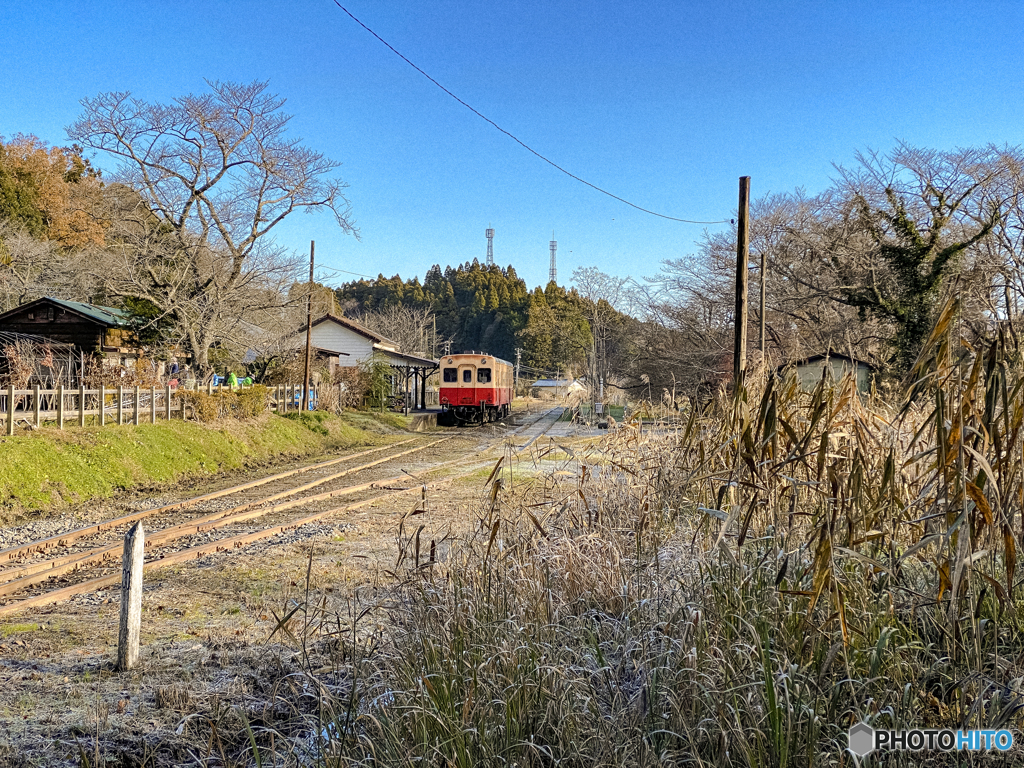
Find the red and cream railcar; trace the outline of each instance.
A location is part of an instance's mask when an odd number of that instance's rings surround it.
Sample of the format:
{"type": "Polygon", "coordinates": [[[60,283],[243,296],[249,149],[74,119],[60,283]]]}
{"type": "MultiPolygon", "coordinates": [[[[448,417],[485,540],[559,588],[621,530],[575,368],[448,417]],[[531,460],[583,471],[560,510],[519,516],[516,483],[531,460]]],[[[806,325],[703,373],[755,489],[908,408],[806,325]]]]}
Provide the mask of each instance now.
{"type": "Polygon", "coordinates": [[[441,381],[439,392],[440,404],[449,418],[457,423],[480,423],[499,420],[510,413],[513,396],[513,364],[487,354],[471,353],[443,356],[440,361],[441,381]]]}

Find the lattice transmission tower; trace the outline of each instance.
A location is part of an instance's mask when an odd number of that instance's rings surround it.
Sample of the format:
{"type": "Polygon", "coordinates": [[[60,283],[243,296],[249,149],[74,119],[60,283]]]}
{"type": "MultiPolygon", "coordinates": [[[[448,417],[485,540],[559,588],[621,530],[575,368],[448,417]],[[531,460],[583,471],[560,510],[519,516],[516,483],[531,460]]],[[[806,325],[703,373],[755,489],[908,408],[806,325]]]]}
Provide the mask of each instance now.
{"type": "Polygon", "coordinates": [[[487,265],[494,265],[493,252],[493,248],[494,228],[487,228],[485,232],[487,239],[487,254],[486,261],[487,265]]]}
{"type": "Polygon", "coordinates": [[[549,283],[558,281],[557,280],[556,255],[557,243],[553,238],[549,243],[550,251],[549,283]]]}

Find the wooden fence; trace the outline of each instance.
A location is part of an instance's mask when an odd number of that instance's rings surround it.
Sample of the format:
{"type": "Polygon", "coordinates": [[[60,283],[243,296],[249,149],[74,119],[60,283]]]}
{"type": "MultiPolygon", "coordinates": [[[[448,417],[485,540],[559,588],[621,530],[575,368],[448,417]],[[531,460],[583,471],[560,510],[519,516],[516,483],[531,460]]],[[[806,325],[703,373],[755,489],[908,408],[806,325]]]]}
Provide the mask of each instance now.
{"type": "MultiPolygon", "coordinates": [[[[77,389],[72,388],[42,389],[36,386],[31,389],[19,389],[9,386],[0,390],[0,419],[5,425],[7,435],[14,435],[16,426],[39,427],[45,422],[53,422],[62,430],[66,424],[91,425],[155,423],[158,419],[187,418],[183,394],[194,390],[168,387],[126,387],[87,389],[82,385],[77,389]]],[[[302,386],[289,384],[270,387],[269,409],[281,413],[300,410],[302,386]]],[[[210,383],[204,388],[207,393],[230,391],[223,385],[215,389],[210,383]]],[[[252,387],[235,387],[237,392],[252,387]]]]}

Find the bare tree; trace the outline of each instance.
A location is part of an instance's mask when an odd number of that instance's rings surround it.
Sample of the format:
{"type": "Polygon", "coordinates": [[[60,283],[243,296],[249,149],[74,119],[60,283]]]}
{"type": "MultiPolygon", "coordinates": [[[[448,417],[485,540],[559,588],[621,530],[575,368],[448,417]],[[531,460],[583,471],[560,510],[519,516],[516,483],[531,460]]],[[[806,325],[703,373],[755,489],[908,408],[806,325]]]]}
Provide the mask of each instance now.
{"type": "Polygon", "coordinates": [[[285,100],[267,92],[267,82],[244,84],[209,82],[211,93],[182,96],[170,104],[149,104],[125,92],[104,94],[83,101],[84,112],[67,132],[83,146],[109,153],[120,162],[114,180],[137,192],[142,206],[132,206],[130,196],[121,196],[121,233],[110,233],[115,243],[108,273],[111,291],[120,296],[145,298],[178,330],[180,341],[200,371],[209,368],[209,348],[232,330],[232,318],[260,324],[252,311],[279,309],[293,262],[267,236],[293,211],[330,209],[342,230],[356,235],[341,182],[332,176],[339,164],[285,136],[290,117],[281,111],[285,100]]]}
{"type": "Polygon", "coordinates": [[[598,382],[608,380],[610,351],[621,328],[624,313],[636,310],[638,287],[631,278],[621,278],[606,274],[594,267],[574,269],[572,280],[577,292],[585,300],[583,312],[590,326],[592,346],[589,357],[590,382],[596,397],[598,382]]]}
{"type": "Polygon", "coordinates": [[[36,239],[22,228],[0,221],[0,313],[23,303],[45,295],[71,300],[87,300],[97,288],[88,259],[82,252],[63,249],[56,241],[36,239]]]}
{"type": "MultiPolygon", "coordinates": [[[[903,369],[909,364],[930,326],[935,305],[943,291],[956,290],[961,298],[963,327],[975,335],[984,333],[1007,300],[998,288],[1012,285],[1014,254],[1019,252],[1019,225],[1012,216],[1017,195],[1009,150],[984,149],[937,152],[900,146],[888,154],[860,153],[853,168],[838,168],[839,178],[819,196],[808,197],[799,191],[754,201],[751,228],[752,269],[759,269],[760,255],[765,255],[767,353],[782,361],[832,349],[903,369]]],[[[686,341],[704,322],[707,351],[721,343],[723,326],[731,325],[735,231],[707,235],[697,256],[666,262],[658,279],[661,318],[686,341]]],[[[691,348],[677,353],[695,366],[715,367],[690,340],[691,348]]]]}
{"type": "Polygon", "coordinates": [[[983,287],[974,296],[983,309],[975,314],[982,314],[992,321],[1005,322],[1016,346],[1020,346],[1019,319],[1024,307],[1024,154],[1020,147],[988,147],[989,152],[998,157],[1004,172],[990,179],[982,186],[981,195],[988,204],[998,206],[1001,212],[990,236],[979,243],[971,266],[974,272],[979,273],[974,282],[983,287]]]}
{"type": "Polygon", "coordinates": [[[983,194],[986,188],[994,189],[1006,170],[1001,157],[989,149],[970,149],[947,152],[917,149],[901,144],[888,155],[857,153],[858,164],[852,171],[840,168],[842,188],[848,193],[862,237],[852,246],[838,251],[833,256],[838,282],[835,299],[890,324],[894,330],[891,343],[897,368],[908,369],[930,329],[941,294],[952,278],[966,278],[978,264],[971,259],[1001,219],[1003,203],[983,194]]]}
{"type": "MultiPolygon", "coordinates": [[[[432,310],[425,308],[416,308],[403,305],[390,304],[378,310],[367,311],[354,319],[371,330],[395,342],[400,351],[430,357],[435,342],[433,336],[434,314],[432,310]]],[[[449,339],[439,339],[437,344],[442,344],[449,339]]]]}

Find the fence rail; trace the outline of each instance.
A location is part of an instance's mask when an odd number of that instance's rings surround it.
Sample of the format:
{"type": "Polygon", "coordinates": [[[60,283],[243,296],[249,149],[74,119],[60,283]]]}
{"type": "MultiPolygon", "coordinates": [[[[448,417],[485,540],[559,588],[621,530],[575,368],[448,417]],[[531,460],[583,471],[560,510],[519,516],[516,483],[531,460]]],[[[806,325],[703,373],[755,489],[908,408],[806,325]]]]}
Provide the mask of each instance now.
{"type": "MultiPolygon", "coordinates": [[[[33,428],[41,426],[45,422],[53,422],[62,430],[67,423],[84,427],[88,422],[93,425],[155,423],[158,419],[187,418],[188,406],[184,396],[196,390],[169,387],[129,387],[69,388],[43,389],[37,386],[30,389],[18,389],[10,386],[0,389],[0,423],[4,423],[6,435],[13,435],[18,425],[33,428]]],[[[299,409],[302,387],[288,384],[271,387],[268,409],[282,413],[299,409]]],[[[198,390],[211,394],[232,390],[223,385],[215,388],[212,383],[198,390]]],[[[236,386],[233,391],[251,390],[251,386],[236,386]]]]}
{"type": "MultiPolygon", "coordinates": [[[[209,393],[250,390],[252,385],[236,386],[233,390],[223,384],[215,388],[211,383],[197,390],[181,387],[129,387],[69,388],[43,389],[37,386],[30,389],[0,388],[0,421],[7,435],[14,435],[17,425],[35,429],[45,422],[54,422],[62,430],[66,424],[91,425],[154,423],[159,420],[184,419],[188,417],[185,395],[197,391],[209,393]]],[[[268,409],[281,414],[301,409],[302,385],[283,384],[268,387],[270,393],[268,409]]],[[[437,392],[427,392],[427,406],[437,404],[437,392]]],[[[342,402],[344,385],[337,384],[337,391],[338,403],[342,402]]],[[[312,407],[316,405],[318,392],[311,386],[312,407]]]]}

